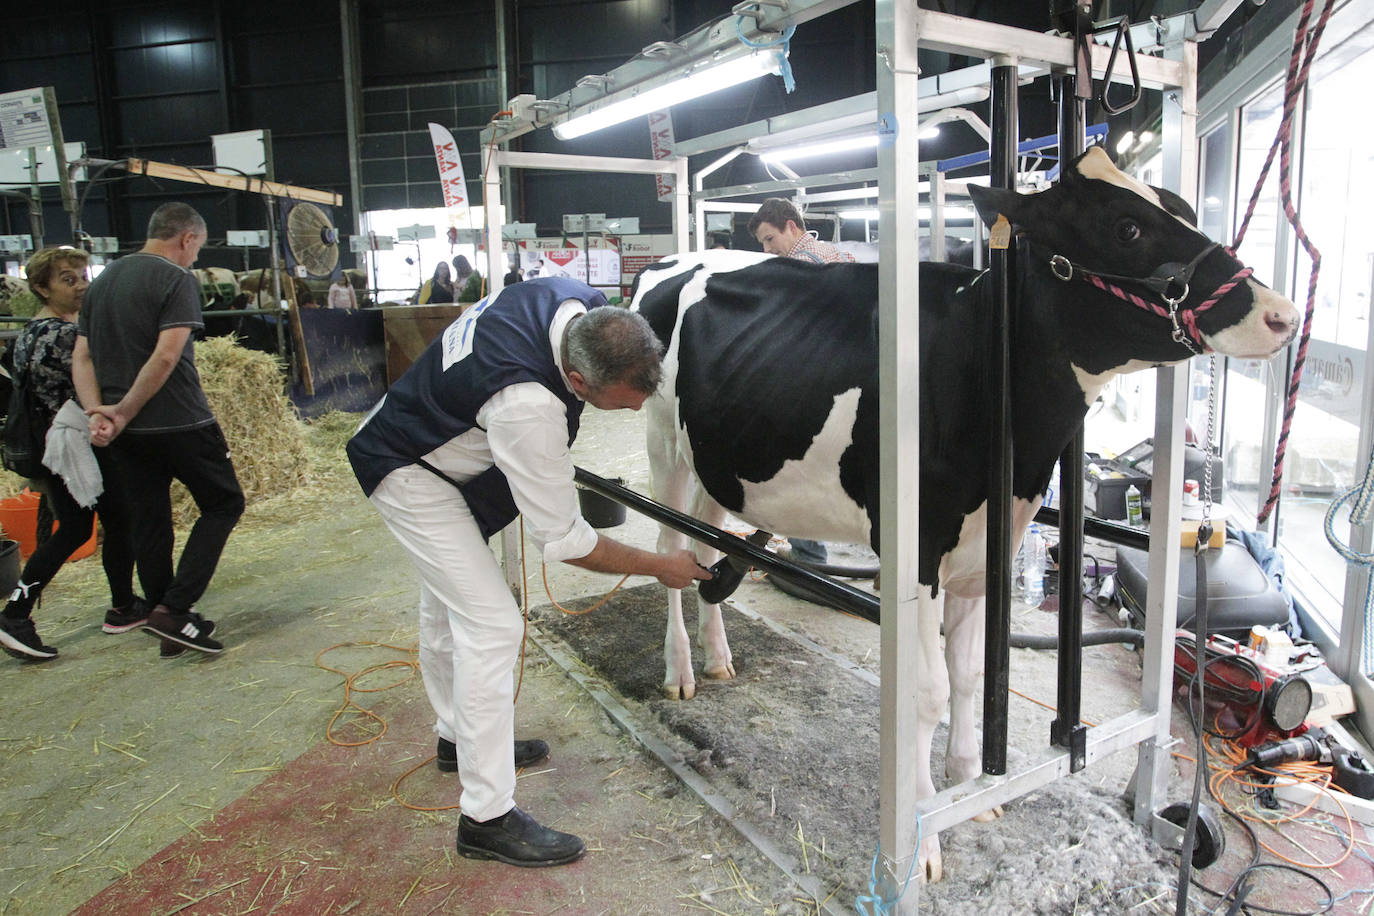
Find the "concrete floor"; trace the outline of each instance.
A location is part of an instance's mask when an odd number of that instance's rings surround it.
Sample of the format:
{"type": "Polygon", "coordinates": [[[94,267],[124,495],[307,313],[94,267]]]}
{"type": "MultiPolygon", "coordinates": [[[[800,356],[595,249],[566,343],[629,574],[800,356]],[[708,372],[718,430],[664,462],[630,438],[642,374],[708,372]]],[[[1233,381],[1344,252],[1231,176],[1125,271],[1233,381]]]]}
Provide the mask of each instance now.
{"type": "MultiPolygon", "coordinates": [[[[46,641],[61,650],[61,659],[41,665],[0,659],[6,723],[0,738],[0,915],[69,913],[670,913],[812,913],[818,907],[612,722],[587,693],[536,649],[530,649],[517,708],[518,734],[546,736],[555,749],[549,761],[522,774],[517,801],[543,821],[584,836],[591,851],[576,867],[531,871],[459,859],[453,851],[455,813],[404,809],[391,795],[394,782],[433,753],[430,713],[417,677],[403,663],[360,678],[353,699],[385,719],[385,734],[361,747],[340,747],[326,739],[331,719],[345,700],[343,677],[317,666],[316,654],[339,645],[323,661],[350,672],[411,658],[416,590],[409,564],[337,462],[308,490],[250,507],[199,610],[216,621],[227,650],[222,656],[159,660],[156,642],[139,633],[105,636],[98,627],[107,600],[97,559],[70,564],[51,585],[35,618],[46,641]]],[[[766,582],[745,581],[738,602],[871,671],[877,671],[878,629],[869,623],[780,597],[766,582]]],[[[645,493],[641,417],[588,410],[575,452],[578,463],[645,493]]],[[[548,570],[549,591],[561,601],[605,592],[615,580],[561,564],[548,570]]],[[[453,780],[424,765],[400,789],[412,805],[438,807],[456,802],[453,780]]],[[[1128,687],[1097,692],[1085,714],[1109,715],[1132,703],[1128,687]]],[[[654,525],[634,517],[613,536],[648,547],[657,536],[654,525]]],[[[1117,754],[1094,778],[1123,787],[1134,757],[1117,754]]],[[[547,603],[536,554],[526,567],[532,604],[547,603]]],[[[338,733],[353,741],[382,728],[345,715],[338,733]]],[[[1027,732],[1042,740],[1048,718],[1016,706],[1027,732]]],[[[1128,686],[1139,670],[1089,655],[1089,666],[1119,668],[1112,676],[1128,686]]],[[[1362,863],[1346,875],[1350,888],[1374,884],[1362,863]]],[[[1025,611],[1018,623],[1049,614],[1025,611]]]]}

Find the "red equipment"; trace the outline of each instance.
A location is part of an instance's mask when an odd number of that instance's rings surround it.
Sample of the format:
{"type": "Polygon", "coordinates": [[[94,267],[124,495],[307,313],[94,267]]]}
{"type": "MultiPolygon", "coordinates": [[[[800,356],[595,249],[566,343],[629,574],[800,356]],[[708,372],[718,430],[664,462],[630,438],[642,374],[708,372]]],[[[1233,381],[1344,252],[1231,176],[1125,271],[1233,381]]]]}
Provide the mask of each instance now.
{"type": "MultiPolygon", "coordinates": [[[[1307,730],[1306,720],[1312,706],[1313,688],[1301,674],[1310,664],[1272,664],[1257,650],[1220,635],[1211,635],[1205,646],[1205,692],[1208,716],[1214,721],[1214,733],[1248,747],[1301,734],[1307,730]]],[[[1196,638],[1191,632],[1179,630],[1176,635],[1175,663],[1176,683],[1186,702],[1196,703],[1190,699],[1196,690],[1196,638]]]]}

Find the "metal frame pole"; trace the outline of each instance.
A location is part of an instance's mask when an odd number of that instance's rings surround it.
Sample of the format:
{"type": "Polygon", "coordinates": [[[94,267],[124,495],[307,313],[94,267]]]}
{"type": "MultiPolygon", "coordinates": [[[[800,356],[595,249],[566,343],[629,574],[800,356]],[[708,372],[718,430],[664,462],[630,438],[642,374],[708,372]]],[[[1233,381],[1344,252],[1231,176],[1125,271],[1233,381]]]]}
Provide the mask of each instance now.
{"type": "MultiPolygon", "coordinates": [[[[1010,336],[1012,328],[1014,245],[1010,240],[1005,248],[993,246],[990,255],[990,280],[993,292],[993,320],[990,327],[988,389],[994,396],[989,418],[993,453],[988,471],[984,712],[983,739],[983,772],[994,776],[1007,773],[1007,727],[1009,678],[1010,580],[1012,473],[1012,445],[1010,389],[1010,336]]],[[[992,62],[990,173],[992,187],[1014,189],[1017,169],[1018,73],[1016,57],[998,56],[992,62]]]]}
{"type": "MultiPolygon", "coordinates": [[[[876,75],[880,238],[879,283],[880,495],[885,509],[880,517],[882,595],[881,600],[880,686],[879,849],[885,878],[901,888],[914,863],[918,835],[916,762],[909,750],[916,742],[920,671],[918,598],[919,462],[918,127],[918,12],[915,0],[877,0],[875,5],[877,54],[876,75]]],[[[891,911],[908,916],[916,912],[919,901],[919,878],[913,879],[891,911]]]]}
{"type": "MultiPolygon", "coordinates": [[[[1081,424],[1060,458],[1059,583],[1059,646],[1057,658],[1057,713],[1051,727],[1051,743],[1069,749],[1071,770],[1075,772],[1085,767],[1087,728],[1081,723],[1082,687],[1082,581],[1084,484],[1083,477],[1084,430],[1081,424]]],[[[1080,85],[1091,94],[1092,82],[1089,74],[1080,83],[1072,73],[1059,73],[1052,77],[1059,104],[1059,159],[1061,170],[1083,151],[1086,102],[1078,90],[1080,85]]]]}

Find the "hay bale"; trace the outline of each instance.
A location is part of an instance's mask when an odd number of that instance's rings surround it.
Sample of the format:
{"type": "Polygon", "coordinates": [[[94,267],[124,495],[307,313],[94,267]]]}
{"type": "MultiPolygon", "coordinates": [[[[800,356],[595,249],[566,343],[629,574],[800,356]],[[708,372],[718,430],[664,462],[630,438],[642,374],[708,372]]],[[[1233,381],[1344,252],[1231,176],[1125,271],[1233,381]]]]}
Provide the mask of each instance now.
{"type": "MultiPolygon", "coordinates": [[[[233,337],[217,337],[195,343],[195,360],[206,396],[228,442],[239,481],[249,505],[264,497],[289,492],[306,483],[310,473],[303,423],[294,406],[284,394],[284,371],[276,356],[238,346],[233,337]]],[[[178,526],[189,524],[197,515],[193,500],[180,484],[173,485],[173,516],[178,526]]]]}

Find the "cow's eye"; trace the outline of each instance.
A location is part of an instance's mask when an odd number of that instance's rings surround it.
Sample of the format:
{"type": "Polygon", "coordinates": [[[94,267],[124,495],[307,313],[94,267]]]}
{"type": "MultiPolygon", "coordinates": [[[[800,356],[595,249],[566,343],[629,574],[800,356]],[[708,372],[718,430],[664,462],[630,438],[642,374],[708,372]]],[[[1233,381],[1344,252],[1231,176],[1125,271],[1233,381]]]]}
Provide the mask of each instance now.
{"type": "Polygon", "coordinates": [[[1125,243],[1133,242],[1140,238],[1141,232],[1139,225],[1131,219],[1124,219],[1117,223],[1115,230],[1116,237],[1118,241],[1125,243]]]}

